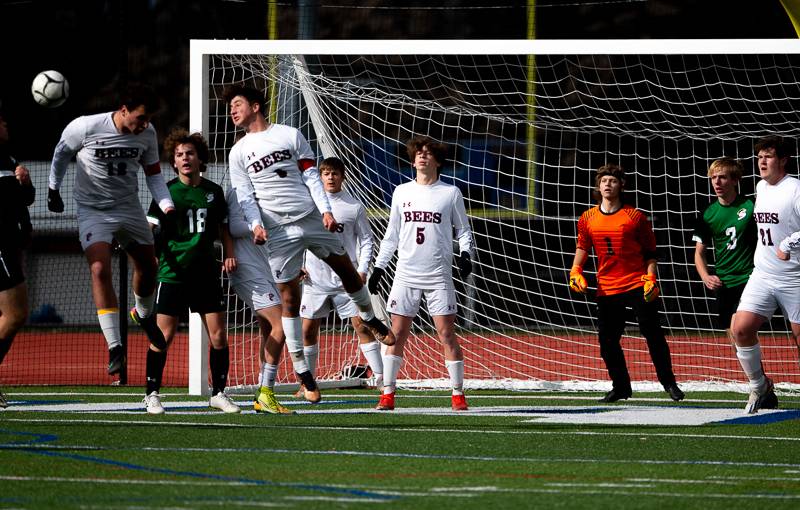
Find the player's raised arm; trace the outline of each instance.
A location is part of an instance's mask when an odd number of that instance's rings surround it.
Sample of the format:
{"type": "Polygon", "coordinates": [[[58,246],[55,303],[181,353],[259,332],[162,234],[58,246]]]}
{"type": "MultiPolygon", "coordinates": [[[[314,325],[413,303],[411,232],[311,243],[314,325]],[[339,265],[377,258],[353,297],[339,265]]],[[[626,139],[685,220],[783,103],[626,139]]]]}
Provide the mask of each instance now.
{"type": "Polygon", "coordinates": [[[153,198],[158,205],[162,212],[167,213],[175,209],[174,204],[161,172],[159,161],[154,163],[144,166],[144,170],[146,177],[146,182],[153,198]]]}

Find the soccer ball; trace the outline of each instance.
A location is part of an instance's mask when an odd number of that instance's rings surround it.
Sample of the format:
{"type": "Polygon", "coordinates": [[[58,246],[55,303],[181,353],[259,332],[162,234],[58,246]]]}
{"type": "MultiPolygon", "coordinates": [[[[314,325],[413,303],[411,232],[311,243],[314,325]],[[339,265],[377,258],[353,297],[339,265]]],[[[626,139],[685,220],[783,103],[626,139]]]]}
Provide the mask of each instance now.
{"type": "Polygon", "coordinates": [[[50,108],[58,107],[64,103],[68,97],[69,93],[69,85],[67,80],[60,72],[52,70],[47,70],[39,73],[34,79],[32,83],[31,90],[34,100],[41,105],[50,108]]]}

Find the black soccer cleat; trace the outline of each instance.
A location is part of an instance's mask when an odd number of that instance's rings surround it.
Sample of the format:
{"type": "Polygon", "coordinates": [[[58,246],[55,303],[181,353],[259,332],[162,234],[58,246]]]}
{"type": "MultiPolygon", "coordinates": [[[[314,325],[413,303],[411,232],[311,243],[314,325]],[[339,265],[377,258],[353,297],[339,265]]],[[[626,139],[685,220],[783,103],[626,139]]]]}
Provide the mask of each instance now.
{"type": "Polygon", "coordinates": [[[779,406],[778,398],[774,391],[774,387],[769,389],[769,390],[764,396],[761,403],[760,408],[763,409],[777,409],[779,406]]]}
{"type": "Polygon", "coordinates": [[[149,340],[152,345],[161,351],[167,350],[167,344],[163,334],[156,323],[155,313],[150,314],[149,316],[144,318],[140,317],[135,307],[130,310],[130,318],[143,329],[149,340]]]}
{"type": "Polygon", "coordinates": [[[666,386],[665,390],[669,395],[672,400],[677,402],[682,400],[685,398],[685,394],[674,382],[673,384],[666,386]]]}
{"type": "Polygon", "coordinates": [[[396,337],[392,332],[381,320],[374,316],[369,320],[362,321],[372,331],[375,338],[377,340],[381,343],[387,346],[393,346],[396,342],[396,337]]]}
{"type": "Polygon", "coordinates": [[[109,350],[109,361],[107,371],[109,375],[117,374],[121,372],[123,368],[126,364],[126,357],[125,350],[123,346],[119,345],[109,350]]]}
{"type": "Polygon", "coordinates": [[[626,391],[616,389],[612,389],[612,390],[606,393],[604,397],[599,400],[599,402],[604,403],[611,403],[616,402],[620,400],[626,400],[632,396],[632,390],[629,389],[626,391]]]}

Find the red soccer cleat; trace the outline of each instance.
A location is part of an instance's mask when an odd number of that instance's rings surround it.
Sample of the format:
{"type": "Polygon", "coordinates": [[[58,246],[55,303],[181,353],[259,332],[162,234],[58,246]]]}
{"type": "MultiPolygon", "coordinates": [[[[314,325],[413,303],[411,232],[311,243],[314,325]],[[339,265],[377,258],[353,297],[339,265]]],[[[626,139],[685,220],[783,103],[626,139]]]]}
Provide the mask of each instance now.
{"type": "Polygon", "coordinates": [[[377,406],[376,407],[377,410],[394,410],[395,406],[394,400],[395,394],[394,392],[390,393],[381,395],[377,406]]]}
{"type": "Polygon", "coordinates": [[[463,411],[468,410],[468,406],[464,394],[460,395],[452,395],[452,411],[463,411]]]}

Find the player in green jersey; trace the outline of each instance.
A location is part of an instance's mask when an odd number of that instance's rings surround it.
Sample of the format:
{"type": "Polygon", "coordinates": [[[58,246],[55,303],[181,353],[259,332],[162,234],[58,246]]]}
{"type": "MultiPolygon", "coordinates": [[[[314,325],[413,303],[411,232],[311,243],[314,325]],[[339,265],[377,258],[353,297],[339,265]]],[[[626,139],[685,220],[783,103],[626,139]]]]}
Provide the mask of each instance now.
{"type": "Polygon", "coordinates": [[[753,269],[753,260],[757,238],[756,225],[753,219],[753,200],[738,193],[737,187],[743,172],[742,164],[733,158],[723,157],[712,162],[709,167],[708,174],[717,199],[707,206],[697,220],[692,239],[696,242],[694,259],[696,268],[705,286],[716,294],[718,308],[719,326],[727,330],[729,337],[741,293],[753,269]],[[714,273],[711,272],[706,258],[706,250],[709,246],[714,252],[714,273]]]}
{"type": "MultiPolygon", "coordinates": [[[[207,331],[211,345],[209,360],[213,387],[209,405],[230,414],[241,411],[224,393],[229,366],[229,355],[225,319],[225,303],[221,282],[221,269],[218,263],[214,243],[218,239],[222,240],[225,250],[224,270],[235,271],[236,263],[233,254],[233,244],[227,229],[227,204],[221,186],[200,176],[205,170],[209,152],[207,143],[200,133],[190,134],[182,129],[172,130],[165,142],[165,151],[178,177],[166,183],[176,209],[174,225],[164,221],[165,216],[154,202],[149,209],[148,220],[157,230],[157,247],[159,262],[156,305],[157,323],[164,335],[168,348],[174,338],[180,317],[190,310],[199,314],[207,331]]],[[[148,413],[159,414],[165,412],[158,393],[168,352],[151,345],[147,353],[146,370],[146,408],[148,413]]]]}
{"type": "MultiPolygon", "coordinates": [[[[723,157],[712,162],[707,172],[717,199],[710,204],[697,219],[692,239],[696,242],[694,259],[696,268],[706,287],[716,294],[719,327],[726,329],[726,333],[734,346],[732,331],[740,298],[754,266],[754,257],[757,240],[757,227],[753,217],[754,202],[750,198],[740,195],[737,188],[743,173],[743,167],[739,161],[728,157],[723,157]],[[711,273],[705,255],[707,246],[713,248],[715,264],[715,274],[711,273]]],[[[762,404],[761,408],[775,408],[779,404],[773,391],[762,404]]]]}

